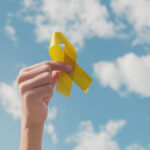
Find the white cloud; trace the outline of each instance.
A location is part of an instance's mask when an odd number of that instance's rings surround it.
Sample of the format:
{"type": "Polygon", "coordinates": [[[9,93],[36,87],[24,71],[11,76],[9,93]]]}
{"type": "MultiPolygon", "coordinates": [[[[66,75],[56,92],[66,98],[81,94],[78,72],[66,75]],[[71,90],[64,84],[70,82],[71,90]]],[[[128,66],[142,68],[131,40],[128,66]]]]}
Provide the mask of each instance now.
{"type": "Polygon", "coordinates": [[[104,86],[108,86],[117,91],[123,92],[134,92],[139,94],[144,97],[150,97],[150,55],[142,56],[139,57],[132,53],[130,53],[122,57],[116,58],[118,59],[114,62],[111,62],[103,61],[96,63],[93,65],[94,71],[95,76],[99,79],[100,83],[104,86]],[[122,89],[125,85],[126,89],[127,90],[123,91],[122,89]]]}
{"type": "Polygon", "coordinates": [[[75,148],[74,146],[73,150],[93,150],[120,150],[118,143],[113,139],[119,131],[126,123],[126,121],[122,120],[118,121],[109,121],[105,126],[101,126],[99,131],[97,133],[95,132],[92,124],[91,121],[83,122],[81,122],[79,128],[80,126],[78,133],[75,134],[71,136],[66,139],[67,142],[72,142],[76,143],[75,148]]]}
{"type": "Polygon", "coordinates": [[[56,118],[57,112],[57,108],[55,107],[51,107],[53,108],[49,109],[48,116],[47,118],[50,120],[52,120],[56,118]]]}
{"type": "MultiPolygon", "coordinates": [[[[79,46],[82,46],[85,39],[88,39],[94,36],[106,38],[117,36],[116,34],[123,26],[119,24],[118,24],[116,28],[116,24],[111,22],[109,19],[109,14],[107,9],[106,6],[101,4],[99,0],[60,0],[42,0],[40,4],[35,4],[33,9],[33,6],[27,5],[29,6],[28,15],[30,10],[34,11],[34,15],[30,15],[32,14],[26,16],[25,20],[31,22],[35,25],[35,33],[37,37],[37,42],[49,41],[50,37],[53,32],[58,31],[64,32],[71,41],[73,43],[79,46]]],[[[27,0],[25,0],[26,3],[27,0]]]]}
{"type": "Polygon", "coordinates": [[[29,7],[33,6],[35,3],[35,1],[31,0],[24,0],[23,3],[24,6],[28,8],[29,7]]]}
{"type": "Polygon", "coordinates": [[[124,150],[147,150],[145,148],[137,144],[133,144],[129,146],[124,150]]]}
{"type": "MultiPolygon", "coordinates": [[[[58,138],[55,130],[55,126],[51,123],[47,123],[45,126],[45,130],[49,135],[50,133],[51,138],[53,143],[56,144],[58,142],[58,138]]],[[[53,106],[51,109],[49,109],[47,120],[51,122],[53,121],[51,120],[54,120],[56,118],[57,114],[57,108],[53,106]]]]}
{"type": "Polygon", "coordinates": [[[7,23],[5,27],[5,31],[7,36],[13,41],[16,41],[17,40],[16,36],[16,32],[15,28],[11,25],[9,24],[11,23],[7,23]]]}
{"type": "Polygon", "coordinates": [[[49,123],[49,124],[45,126],[45,131],[49,134],[51,135],[52,141],[55,145],[58,141],[58,138],[56,134],[55,128],[53,124],[49,123]]]}
{"type": "Polygon", "coordinates": [[[134,42],[133,43],[134,45],[140,43],[150,43],[150,21],[149,17],[150,11],[150,1],[148,0],[111,0],[111,5],[113,9],[113,10],[117,16],[116,16],[118,19],[118,15],[121,19],[126,19],[129,23],[130,24],[132,25],[134,30],[136,34],[136,38],[134,42]]]}
{"type": "Polygon", "coordinates": [[[23,20],[34,25],[34,32],[36,36],[37,42],[49,42],[52,33],[58,31],[64,32],[67,37],[69,38],[72,43],[76,45],[77,49],[83,45],[85,40],[93,37],[106,38],[112,38],[117,37],[122,38],[135,37],[135,38],[132,44],[134,45],[139,44],[150,44],[150,22],[149,18],[150,10],[150,0],[111,0],[109,5],[113,9],[107,9],[107,6],[101,3],[102,0],[42,0],[25,0],[22,2],[24,7],[20,9],[19,14],[24,14],[20,16],[23,20]],[[130,27],[127,26],[129,22],[130,27]]]}
{"type": "Polygon", "coordinates": [[[20,101],[18,92],[16,82],[11,83],[13,84],[1,83],[0,84],[0,102],[1,102],[3,107],[7,113],[11,115],[16,119],[20,118],[21,116],[20,101]]]}
{"type": "Polygon", "coordinates": [[[8,18],[6,24],[4,28],[5,33],[12,41],[16,42],[17,40],[16,33],[16,29],[15,31],[14,25],[13,27],[11,23],[13,15],[12,13],[8,13],[8,18]]]}

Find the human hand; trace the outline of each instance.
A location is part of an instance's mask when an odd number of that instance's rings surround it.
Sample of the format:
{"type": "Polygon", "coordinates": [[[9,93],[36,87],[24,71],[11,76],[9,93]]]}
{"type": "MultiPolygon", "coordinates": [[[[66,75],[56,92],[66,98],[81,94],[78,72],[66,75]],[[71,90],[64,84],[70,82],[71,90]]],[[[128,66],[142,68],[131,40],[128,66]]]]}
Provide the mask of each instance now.
{"type": "Polygon", "coordinates": [[[47,117],[48,113],[48,105],[50,100],[53,95],[53,89],[57,81],[59,74],[60,71],[68,72],[72,70],[73,69],[69,66],[65,64],[57,62],[49,61],[47,61],[22,69],[17,79],[21,100],[22,114],[22,124],[27,127],[42,125],[43,125],[47,117]]]}

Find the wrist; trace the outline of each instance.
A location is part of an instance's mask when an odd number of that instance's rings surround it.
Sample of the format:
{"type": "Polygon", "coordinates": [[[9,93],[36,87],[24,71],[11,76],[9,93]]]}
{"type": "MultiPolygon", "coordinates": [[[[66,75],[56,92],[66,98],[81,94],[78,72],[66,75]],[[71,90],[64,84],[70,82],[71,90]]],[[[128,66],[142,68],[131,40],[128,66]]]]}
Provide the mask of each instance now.
{"type": "Polygon", "coordinates": [[[25,123],[21,123],[21,130],[30,130],[28,131],[32,130],[36,130],[43,131],[44,127],[44,124],[34,124],[30,125],[25,123]]]}
{"type": "Polygon", "coordinates": [[[32,129],[36,128],[43,129],[44,127],[44,122],[34,122],[27,119],[22,119],[21,122],[21,128],[26,129],[32,129]]]}

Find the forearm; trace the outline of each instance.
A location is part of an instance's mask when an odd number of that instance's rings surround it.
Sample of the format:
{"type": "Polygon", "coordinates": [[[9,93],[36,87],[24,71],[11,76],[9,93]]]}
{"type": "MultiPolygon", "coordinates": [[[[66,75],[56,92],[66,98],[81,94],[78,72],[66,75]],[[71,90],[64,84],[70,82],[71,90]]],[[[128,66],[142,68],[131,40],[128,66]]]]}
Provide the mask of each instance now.
{"type": "Polygon", "coordinates": [[[25,127],[27,126],[22,123],[21,128],[21,137],[20,146],[20,150],[41,150],[42,148],[42,138],[44,125],[40,125],[32,127],[25,127]]]}

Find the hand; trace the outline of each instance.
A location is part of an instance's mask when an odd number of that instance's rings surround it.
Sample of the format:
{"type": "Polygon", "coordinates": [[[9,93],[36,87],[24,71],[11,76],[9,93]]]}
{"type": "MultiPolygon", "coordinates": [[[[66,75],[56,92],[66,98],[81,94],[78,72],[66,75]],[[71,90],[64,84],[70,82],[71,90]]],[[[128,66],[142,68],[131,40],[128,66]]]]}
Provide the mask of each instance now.
{"type": "Polygon", "coordinates": [[[48,113],[48,106],[50,99],[53,95],[53,89],[57,81],[59,75],[59,71],[63,71],[68,72],[72,70],[72,68],[66,64],[55,62],[46,61],[29,67],[21,70],[19,75],[17,79],[20,95],[21,99],[22,115],[22,124],[27,127],[31,127],[39,125],[43,125],[47,117],[48,113]]]}

